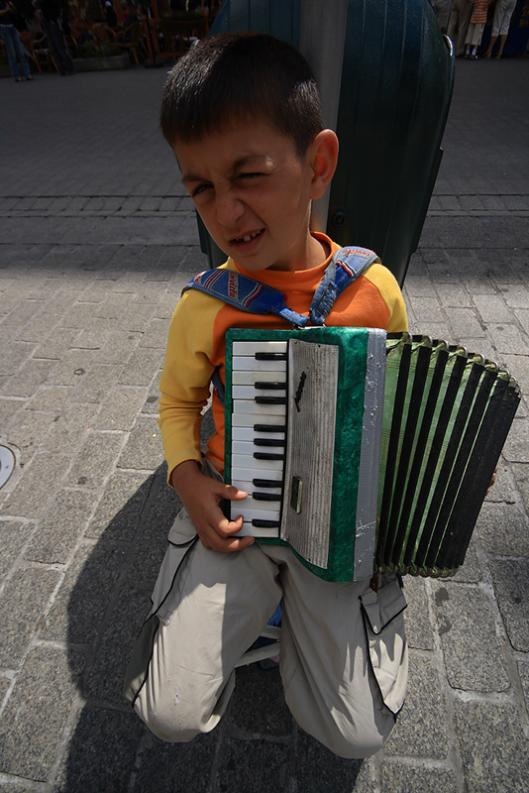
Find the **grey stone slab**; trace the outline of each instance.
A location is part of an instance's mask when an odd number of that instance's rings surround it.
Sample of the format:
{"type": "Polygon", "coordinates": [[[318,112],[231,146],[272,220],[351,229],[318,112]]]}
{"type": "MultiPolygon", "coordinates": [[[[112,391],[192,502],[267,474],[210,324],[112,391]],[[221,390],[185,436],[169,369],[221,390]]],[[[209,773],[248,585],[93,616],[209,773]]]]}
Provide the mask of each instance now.
{"type": "Polygon", "coordinates": [[[208,793],[214,760],[219,737],[219,731],[215,729],[212,733],[201,735],[189,743],[176,745],[163,742],[151,735],[142,753],[141,762],[131,793],[201,793],[208,793]]]}
{"type": "Polygon", "coordinates": [[[90,428],[94,426],[94,419],[99,406],[93,403],[87,404],[78,404],[72,403],[64,406],[60,413],[56,414],[45,437],[41,443],[41,447],[52,452],[63,449],[74,455],[80,448],[85,440],[90,428]]]}
{"type": "Polygon", "coordinates": [[[80,644],[92,644],[102,629],[102,621],[111,599],[113,587],[123,568],[126,552],[123,546],[107,543],[103,546],[82,544],[69,565],[63,581],[54,599],[53,604],[46,617],[39,637],[49,640],[80,644]]]}
{"type": "Polygon", "coordinates": [[[0,557],[0,581],[8,574],[34,529],[34,525],[14,520],[6,520],[0,519],[0,546],[2,550],[0,557]]]}
{"type": "Polygon", "coordinates": [[[529,356],[525,355],[508,355],[502,354],[502,362],[509,372],[517,381],[524,396],[529,395],[529,356]]]}
{"type": "Polygon", "coordinates": [[[506,323],[511,322],[515,319],[512,308],[509,307],[501,295],[473,295],[473,301],[484,323],[506,323]]]}
{"type": "Polygon", "coordinates": [[[500,457],[496,471],[496,480],[493,486],[491,487],[486,496],[486,502],[497,502],[514,503],[517,499],[516,486],[513,472],[517,466],[508,464],[500,457]]]}
{"type": "Polygon", "coordinates": [[[0,597],[0,608],[3,615],[2,640],[0,647],[0,667],[17,668],[29,641],[37,629],[53,592],[60,580],[61,574],[55,570],[31,568],[17,571],[17,576],[8,581],[0,597]]]}
{"type": "Polygon", "coordinates": [[[527,419],[515,418],[510,430],[502,452],[505,459],[510,462],[525,463],[529,463],[529,422],[527,419]]]}
{"type": "MultiPolygon", "coordinates": [[[[27,322],[19,332],[18,335],[21,340],[40,343],[43,337],[49,333],[53,328],[59,324],[61,317],[57,312],[48,312],[45,307],[27,322]]],[[[49,291],[49,286],[48,289],[44,288],[43,292],[49,291]]],[[[38,291],[36,287],[35,291],[38,291]]]]}
{"type": "Polygon", "coordinates": [[[26,323],[41,309],[43,308],[44,302],[41,300],[35,300],[23,299],[18,304],[4,319],[2,324],[7,327],[19,330],[23,328],[26,323]]]}
{"type": "Polygon", "coordinates": [[[518,556],[529,556],[529,520],[526,514],[513,505],[485,503],[481,511],[477,523],[476,528],[484,548],[487,552],[493,555],[518,556]]]}
{"type": "Polygon", "coordinates": [[[114,364],[102,364],[90,362],[83,374],[78,380],[72,392],[72,401],[83,403],[100,403],[106,396],[109,390],[117,382],[122,370],[122,366],[114,364]]]}
{"type": "Polygon", "coordinates": [[[529,559],[492,559],[490,563],[494,586],[500,610],[508,637],[514,649],[524,652],[529,651],[529,613],[527,607],[529,600],[529,559]]]}
{"type": "Polygon", "coordinates": [[[160,377],[160,372],[155,377],[150,387],[148,395],[142,408],[142,413],[148,415],[154,415],[158,418],[159,412],[159,399],[160,391],[159,387],[160,377]]]}
{"type": "Polygon", "coordinates": [[[410,301],[415,315],[419,323],[442,323],[446,324],[446,316],[437,298],[435,297],[424,297],[412,297],[410,301]]]}
{"type": "Polygon", "coordinates": [[[442,306],[445,307],[470,308],[471,304],[471,299],[469,293],[460,285],[452,283],[446,283],[440,282],[435,285],[437,294],[442,306]]]}
{"type": "Polygon", "coordinates": [[[529,346],[529,339],[526,334],[522,333],[518,327],[514,324],[505,323],[500,324],[498,323],[488,324],[488,333],[495,348],[500,354],[510,354],[514,355],[525,354],[529,346]]]}
{"type": "Polygon", "coordinates": [[[435,585],[435,604],[448,681],[453,688],[483,692],[502,691],[509,689],[509,680],[502,661],[502,650],[497,639],[494,617],[489,599],[479,587],[448,583],[435,585]]]}
{"type": "Polygon", "coordinates": [[[258,665],[254,664],[247,667],[243,667],[237,670],[235,691],[231,698],[229,711],[226,715],[226,722],[234,725],[250,737],[258,733],[261,737],[270,736],[293,736],[294,725],[291,715],[285,703],[282,685],[278,667],[265,671],[261,670],[258,665]]]}
{"type": "Polygon", "coordinates": [[[3,706],[4,700],[9,689],[11,685],[12,681],[9,677],[0,676],[0,708],[3,706]]]}
{"type": "Polygon", "coordinates": [[[521,682],[527,709],[529,712],[529,661],[518,661],[518,670],[521,682]]]}
{"type": "Polygon", "coordinates": [[[133,538],[140,523],[143,506],[152,484],[152,477],[148,477],[143,473],[125,471],[117,469],[112,475],[106,485],[104,493],[86,532],[86,537],[98,538],[104,535],[106,539],[111,537],[120,540],[129,541],[133,538]]]}
{"type": "Polygon", "coordinates": [[[454,702],[455,712],[456,731],[461,752],[467,788],[474,793],[526,793],[529,782],[529,742],[524,736],[523,728],[518,714],[512,706],[486,702],[464,702],[457,700],[454,702]]]}
{"type": "Polygon", "coordinates": [[[79,791],[86,793],[127,793],[136,755],[143,731],[142,723],[134,714],[121,712],[100,707],[86,706],[82,711],[53,786],[53,793],[73,793],[79,791]]]}
{"type": "Polygon", "coordinates": [[[478,539],[474,535],[465,554],[464,563],[457,570],[454,576],[449,579],[452,581],[472,583],[477,583],[482,580],[483,575],[477,552],[478,539]]]}
{"type": "Polygon", "coordinates": [[[43,412],[49,412],[55,414],[59,413],[64,410],[65,406],[70,401],[73,388],[64,386],[50,386],[44,385],[37,389],[36,393],[27,403],[27,410],[37,410],[43,412]]]}
{"type": "Polygon", "coordinates": [[[39,451],[45,438],[53,424],[54,419],[50,414],[41,412],[23,409],[17,413],[15,417],[8,424],[4,434],[7,441],[17,447],[20,451],[21,462],[27,464],[35,452],[39,451]]]}
{"type": "Polygon", "coordinates": [[[12,777],[12,781],[0,781],[0,793],[47,793],[43,783],[34,783],[28,780],[26,781],[22,781],[18,778],[12,777]]]}
{"type": "Polygon", "coordinates": [[[89,488],[100,488],[111,470],[122,448],[124,438],[122,433],[96,432],[90,432],[79,453],[75,458],[66,483],[75,486],[80,485],[89,488]]]}
{"type": "Polygon", "coordinates": [[[331,752],[327,748],[298,728],[291,764],[290,778],[292,787],[286,789],[303,791],[307,793],[325,793],[329,791],[359,793],[375,793],[377,787],[375,783],[376,773],[373,762],[369,760],[352,760],[339,757],[331,752]]]}
{"type": "Polygon", "coordinates": [[[489,338],[471,338],[464,336],[459,336],[458,338],[459,344],[465,348],[468,353],[475,353],[480,355],[499,364],[499,355],[489,338]]]}
{"type": "Polygon", "coordinates": [[[69,349],[61,358],[48,376],[47,381],[47,385],[66,386],[77,386],[80,378],[84,376],[90,364],[94,362],[97,351],[89,350],[69,349]]]}
{"type": "Polygon", "coordinates": [[[46,781],[55,761],[58,749],[63,739],[63,731],[72,706],[76,698],[76,682],[82,663],[81,657],[73,650],[67,653],[62,649],[40,646],[31,650],[19,675],[5,710],[0,728],[0,767],[2,771],[27,777],[34,780],[46,781]]]}
{"type": "Polygon", "coordinates": [[[21,410],[26,405],[26,400],[18,398],[0,398],[0,434],[4,435],[5,429],[17,412],[21,410]]]}
{"type": "Polygon", "coordinates": [[[455,338],[478,338],[486,336],[486,332],[484,328],[477,318],[474,310],[469,308],[457,308],[447,307],[445,310],[448,316],[448,320],[455,338]]]}
{"type": "Polygon", "coordinates": [[[48,502],[60,486],[67,469],[71,462],[71,458],[61,454],[51,454],[47,452],[36,454],[26,468],[13,492],[9,496],[4,506],[4,514],[29,518],[38,517],[46,508],[48,502]]]}
{"type": "Polygon", "coordinates": [[[432,658],[425,653],[411,650],[409,661],[409,687],[404,706],[399,715],[393,731],[385,747],[385,752],[389,755],[401,755],[424,758],[443,759],[447,756],[448,748],[447,725],[444,719],[439,719],[439,714],[445,711],[441,686],[432,658]]]}
{"type": "Polygon", "coordinates": [[[429,650],[434,648],[434,637],[428,610],[428,596],[424,579],[405,575],[404,582],[404,591],[408,606],[404,613],[407,640],[410,647],[429,650]]]}
{"type": "Polygon", "coordinates": [[[48,376],[56,364],[54,361],[44,360],[38,360],[31,358],[21,367],[15,375],[11,376],[1,390],[4,395],[15,397],[31,397],[37,388],[46,381],[48,376]]]}
{"type": "Polygon", "coordinates": [[[160,349],[144,348],[142,349],[137,349],[129,358],[124,367],[119,379],[119,384],[126,385],[149,386],[156,371],[160,369],[163,359],[164,351],[160,349]]]}
{"type": "Polygon", "coordinates": [[[289,759],[292,748],[282,743],[274,743],[261,740],[256,740],[248,743],[240,740],[228,739],[223,742],[221,758],[217,770],[217,786],[220,791],[252,791],[252,793],[268,793],[272,790],[276,793],[286,793],[290,789],[289,780],[289,759]]]}
{"type": "Polygon", "coordinates": [[[146,396],[146,387],[116,386],[109,391],[101,406],[95,422],[95,427],[99,430],[130,430],[134,423],[136,417],[145,402],[146,396]]]}
{"type": "Polygon", "coordinates": [[[118,462],[118,467],[135,469],[154,470],[163,462],[163,451],[160,431],[157,420],[153,417],[139,416],[136,421],[118,462]]]}
{"type": "Polygon", "coordinates": [[[522,327],[526,333],[529,333],[529,308],[522,308],[520,309],[515,309],[514,313],[516,317],[519,321],[522,327]]]}
{"type": "Polygon", "coordinates": [[[382,790],[388,793],[440,793],[459,793],[459,787],[456,775],[452,769],[444,767],[425,766],[392,760],[384,763],[382,769],[382,790]]]}
{"type": "MultiPolygon", "coordinates": [[[[18,342],[10,342],[8,346],[2,350],[2,356],[0,360],[0,375],[13,376],[16,372],[29,357],[32,353],[35,347],[34,343],[24,342],[18,342]]],[[[3,333],[3,327],[0,322],[0,329],[3,333]]]]}
{"type": "Polygon", "coordinates": [[[58,492],[48,510],[38,522],[38,527],[24,555],[27,560],[51,564],[65,564],[87,525],[94,506],[94,495],[83,491],[64,489],[58,492]]]}
{"type": "Polygon", "coordinates": [[[168,325],[167,321],[163,319],[153,318],[147,326],[139,344],[140,348],[152,348],[165,349],[167,343],[168,325]]]}
{"type": "Polygon", "coordinates": [[[526,512],[529,511],[529,464],[512,464],[510,467],[514,476],[515,482],[522,499],[526,512]]]}
{"type": "Polygon", "coordinates": [[[104,363],[124,364],[129,357],[131,353],[143,339],[143,334],[138,332],[119,330],[111,330],[108,334],[107,338],[101,349],[99,356],[99,360],[104,363]]]}

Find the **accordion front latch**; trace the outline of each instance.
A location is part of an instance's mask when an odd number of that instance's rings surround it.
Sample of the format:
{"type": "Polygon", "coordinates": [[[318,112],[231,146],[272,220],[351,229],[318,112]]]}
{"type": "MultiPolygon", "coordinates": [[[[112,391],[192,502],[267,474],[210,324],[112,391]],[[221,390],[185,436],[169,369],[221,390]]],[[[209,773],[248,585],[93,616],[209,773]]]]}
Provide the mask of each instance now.
{"type": "Polygon", "coordinates": [[[295,476],[292,479],[291,489],[291,493],[290,506],[297,514],[301,514],[302,509],[303,481],[299,477],[295,476]]]}

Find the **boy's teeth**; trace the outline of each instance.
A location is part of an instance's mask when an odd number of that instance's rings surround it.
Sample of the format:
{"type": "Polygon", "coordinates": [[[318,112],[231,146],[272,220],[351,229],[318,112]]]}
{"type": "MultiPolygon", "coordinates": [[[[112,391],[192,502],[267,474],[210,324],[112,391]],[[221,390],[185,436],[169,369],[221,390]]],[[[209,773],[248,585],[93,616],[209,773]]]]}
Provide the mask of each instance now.
{"type": "Polygon", "coordinates": [[[260,234],[260,230],[250,234],[244,235],[244,236],[237,239],[237,241],[249,242],[260,234]]]}

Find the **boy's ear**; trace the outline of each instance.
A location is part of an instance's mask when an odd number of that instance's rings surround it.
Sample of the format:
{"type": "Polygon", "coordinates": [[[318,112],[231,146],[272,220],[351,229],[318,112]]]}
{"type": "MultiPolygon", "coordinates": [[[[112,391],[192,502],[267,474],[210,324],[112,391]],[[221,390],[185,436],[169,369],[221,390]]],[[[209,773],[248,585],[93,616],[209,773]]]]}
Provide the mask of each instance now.
{"type": "Polygon", "coordinates": [[[336,169],[338,159],[339,147],[339,143],[338,138],[335,132],[329,129],[324,129],[317,134],[311,144],[307,153],[309,157],[313,173],[311,188],[311,199],[315,200],[323,196],[333,177],[336,169]]]}

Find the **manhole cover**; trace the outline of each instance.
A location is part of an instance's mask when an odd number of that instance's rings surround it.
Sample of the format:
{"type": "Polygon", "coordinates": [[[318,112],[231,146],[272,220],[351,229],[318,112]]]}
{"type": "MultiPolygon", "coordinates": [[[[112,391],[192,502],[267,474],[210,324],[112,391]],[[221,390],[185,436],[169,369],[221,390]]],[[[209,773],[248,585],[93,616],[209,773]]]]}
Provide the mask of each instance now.
{"type": "Polygon", "coordinates": [[[0,444],[0,489],[4,486],[9,479],[13,472],[15,467],[15,456],[11,449],[5,446],[0,444]]]}

